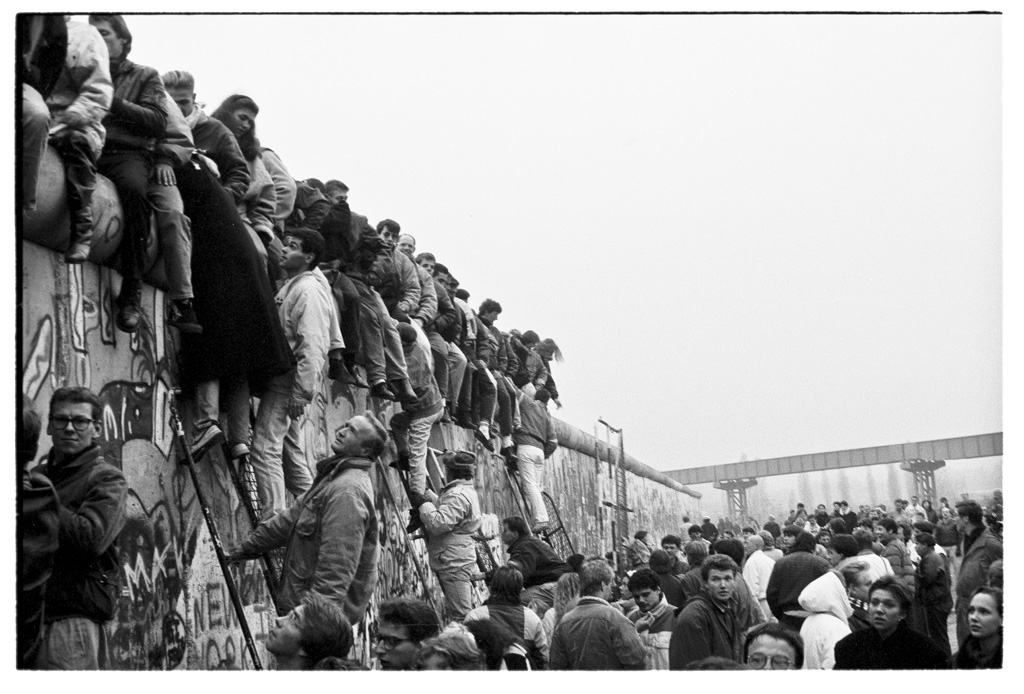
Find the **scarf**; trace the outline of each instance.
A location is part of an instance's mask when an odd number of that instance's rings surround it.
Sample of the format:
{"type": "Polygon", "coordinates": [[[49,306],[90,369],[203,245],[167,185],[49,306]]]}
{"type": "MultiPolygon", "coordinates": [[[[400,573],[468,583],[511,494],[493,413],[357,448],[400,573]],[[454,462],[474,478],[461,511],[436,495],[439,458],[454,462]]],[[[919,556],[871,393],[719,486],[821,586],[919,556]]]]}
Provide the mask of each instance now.
{"type": "Polygon", "coordinates": [[[206,121],[209,117],[204,113],[200,104],[195,104],[194,107],[189,115],[184,118],[190,129],[194,130],[196,126],[206,121]]]}

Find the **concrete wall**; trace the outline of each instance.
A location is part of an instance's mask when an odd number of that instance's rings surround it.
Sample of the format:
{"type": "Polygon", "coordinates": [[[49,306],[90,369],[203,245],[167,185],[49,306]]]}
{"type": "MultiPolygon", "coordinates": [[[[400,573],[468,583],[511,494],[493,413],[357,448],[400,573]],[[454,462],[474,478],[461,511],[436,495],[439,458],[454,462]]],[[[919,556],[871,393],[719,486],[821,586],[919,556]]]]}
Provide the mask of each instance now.
{"type": "MultiPolygon", "coordinates": [[[[22,387],[45,418],[51,393],[61,385],[83,385],[98,393],[104,404],[102,447],[107,460],[122,469],[130,486],[127,523],[119,539],[122,561],[122,588],[116,619],[108,627],[115,669],[237,669],[251,666],[188,471],[179,465],[169,422],[168,395],[176,379],[175,332],[164,324],[165,295],[147,285],[143,294],[144,321],[141,330],[130,336],[114,328],[114,302],[121,278],[113,269],[97,265],[67,266],[60,252],[23,240],[21,276],[23,295],[20,362],[22,387]]],[[[555,500],[577,551],[590,555],[612,549],[611,514],[600,500],[612,498],[608,465],[580,451],[562,447],[548,463],[546,486],[555,500]]],[[[437,583],[428,570],[424,587],[414,564],[425,567],[425,545],[416,540],[410,553],[403,535],[408,505],[394,471],[374,479],[382,546],[378,586],[367,617],[357,626],[353,656],[369,660],[368,630],[381,600],[400,594],[428,594],[439,600],[437,583]],[[402,508],[396,511],[384,489],[389,484],[402,508]]],[[[682,516],[696,508],[694,498],[654,480],[637,461],[627,475],[632,531],[645,527],[656,537],[679,530],[682,516]]],[[[501,516],[519,513],[501,463],[458,427],[437,427],[431,436],[434,449],[467,448],[478,453],[477,483],[484,511],[501,516]]],[[[353,391],[326,383],[304,418],[305,446],[310,459],[326,458],[329,439],[345,419],[367,408],[364,391],[353,391]]],[[[219,451],[200,465],[201,484],[211,504],[223,541],[231,545],[251,529],[219,451]]],[[[263,647],[274,613],[257,563],[232,567],[248,621],[265,667],[270,659],[263,647]]],[[[560,425],[567,439],[586,441],[586,434],[560,425]]],[[[369,405],[386,421],[392,410],[372,401],[369,405]]],[[[40,444],[41,458],[51,445],[45,432],[40,444]]]]}

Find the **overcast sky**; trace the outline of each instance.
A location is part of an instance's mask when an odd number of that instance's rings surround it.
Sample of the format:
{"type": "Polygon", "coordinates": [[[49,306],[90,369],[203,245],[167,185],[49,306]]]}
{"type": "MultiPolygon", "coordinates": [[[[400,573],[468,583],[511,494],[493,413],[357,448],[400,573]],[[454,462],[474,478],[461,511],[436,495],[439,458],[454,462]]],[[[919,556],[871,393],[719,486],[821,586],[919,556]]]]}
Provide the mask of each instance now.
{"type": "Polygon", "coordinates": [[[553,367],[564,406],[555,415],[590,433],[599,415],[625,431],[626,451],[659,469],[975,434],[1002,431],[1001,16],[694,15],[658,16],[127,16],[134,39],[131,59],[159,70],[188,69],[209,114],[230,93],[246,93],[258,103],[257,136],[281,156],[295,178],[339,178],[349,185],[351,209],[371,219],[394,218],[458,277],[474,304],[491,297],[505,308],[497,324],[555,338],[567,358],[553,367]]]}

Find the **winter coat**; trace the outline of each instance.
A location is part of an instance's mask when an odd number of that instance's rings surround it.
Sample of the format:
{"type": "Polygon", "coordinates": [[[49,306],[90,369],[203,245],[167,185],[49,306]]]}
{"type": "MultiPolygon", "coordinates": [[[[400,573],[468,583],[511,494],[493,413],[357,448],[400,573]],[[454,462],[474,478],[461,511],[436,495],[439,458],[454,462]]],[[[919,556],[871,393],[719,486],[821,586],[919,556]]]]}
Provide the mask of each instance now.
{"type": "Polygon", "coordinates": [[[430,568],[436,572],[476,565],[476,547],[472,536],[481,526],[480,502],[472,480],[456,479],[444,485],[436,501],[427,501],[419,507],[420,517],[425,527],[430,568]]]}
{"type": "Polygon", "coordinates": [[[891,539],[883,548],[880,554],[881,558],[885,559],[890,563],[894,575],[905,585],[913,591],[915,586],[914,569],[910,554],[905,545],[900,539],[891,539]]]}
{"type": "Polygon", "coordinates": [[[86,618],[100,623],[113,618],[117,605],[120,561],[116,542],[126,520],[128,486],[122,471],[104,461],[98,446],[94,444],[74,457],[58,464],[55,450],[50,451],[42,473],[51,481],[59,499],[59,546],[53,558],[52,573],[46,587],[45,620],[47,624],[66,618],[86,618]]]}
{"type": "Polygon", "coordinates": [[[726,606],[720,605],[703,589],[688,601],[677,617],[670,644],[670,670],[682,670],[690,663],[712,656],[722,657],[738,663],[742,662],[743,631],[735,611],[735,605],[732,601],[726,606]]]}
{"type": "Polygon", "coordinates": [[[458,338],[458,313],[446,289],[436,280],[432,279],[437,302],[437,309],[434,319],[427,324],[427,333],[436,332],[447,342],[455,342],[458,338]]]}
{"type": "Polygon", "coordinates": [[[110,108],[114,93],[107,47],[95,27],[81,22],[67,22],[68,42],[64,67],[46,101],[51,117],[49,134],[54,135],[67,127],[67,119],[72,116],[88,122],[86,126],[78,129],[85,134],[91,153],[98,159],[105,142],[106,130],[102,122],[110,108]]]}
{"type": "Polygon", "coordinates": [[[973,636],[968,636],[954,658],[954,669],[1001,669],[1003,644],[1002,634],[1000,634],[999,644],[995,652],[986,658],[982,653],[978,640],[973,636]]]}
{"type": "Polygon", "coordinates": [[[638,608],[633,610],[627,617],[634,625],[647,653],[646,662],[646,670],[669,670],[669,649],[672,635],[676,620],[673,607],[663,594],[661,602],[647,614],[643,614],[638,608]]]}
{"type": "Polygon", "coordinates": [[[313,590],[340,605],[350,623],[355,625],[362,618],[376,585],[378,576],[379,534],[374,502],[374,492],[369,472],[373,461],[363,458],[342,458],[335,456],[318,462],[316,478],[311,488],[290,506],[256,527],[240,547],[239,556],[254,558],[272,549],[285,546],[282,575],[278,588],[278,612],[282,616],[301,603],[304,594],[313,590]]]}
{"type": "Polygon", "coordinates": [[[433,416],[442,410],[442,400],[439,389],[428,362],[428,355],[417,341],[402,344],[411,387],[418,398],[414,405],[403,404],[402,411],[408,414],[410,420],[420,419],[433,416]]]}
{"type": "Polygon", "coordinates": [[[961,546],[962,559],[956,583],[957,603],[968,600],[973,592],[978,588],[987,584],[988,569],[993,561],[1003,558],[1003,549],[1002,544],[986,526],[971,544],[967,542],[968,537],[963,538],[961,546]]]}
{"type": "Polygon", "coordinates": [[[279,291],[275,300],[285,336],[296,359],[296,369],[291,396],[296,401],[308,404],[318,390],[323,369],[332,340],[332,319],[337,325],[336,308],[325,278],[316,276],[313,271],[306,271],[286,281],[279,291]]]}
{"type": "Polygon", "coordinates": [[[249,188],[250,178],[248,165],[231,131],[221,122],[207,115],[196,107],[194,113],[187,118],[192,124],[192,132],[196,147],[201,150],[216,164],[220,182],[232,197],[233,202],[237,205],[249,188]]]}
{"type": "Polygon", "coordinates": [[[410,316],[414,315],[419,306],[421,292],[417,266],[403,253],[391,249],[378,256],[374,266],[380,281],[375,286],[391,316],[397,318],[396,312],[410,316]]]}
{"type": "Polygon", "coordinates": [[[950,578],[946,568],[946,563],[942,556],[931,550],[920,558],[915,573],[916,583],[915,602],[925,607],[933,607],[949,611],[953,605],[950,586],[950,578]]]}
{"type": "Polygon", "coordinates": [[[926,636],[910,628],[902,619],[893,634],[883,641],[876,629],[872,628],[856,631],[837,642],[834,648],[836,670],[915,670],[948,669],[950,666],[948,657],[926,636]]]}
{"type": "Polygon", "coordinates": [[[960,538],[960,534],[956,526],[956,521],[951,519],[947,521],[943,520],[939,521],[935,526],[935,533],[934,538],[937,545],[944,547],[951,547],[959,544],[960,538]]]}
{"type": "Polygon", "coordinates": [[[633,624],[617,609],[601,598],[590,596],[583,596],[576,607],[564,615],[555,629],[550,649],[550,667],[554,670],[643,670],[646,664],[647,652],[633,624]]]}
{"type": "Polygon", "coordinates": [[[201,382],[237,375],[248,375],[253,394],[257,395],[266,381],[293,368],[295,362],[279,316],[265,262],[259,255],[228,191],[219,183],[211,170],[204,163],[200,169],[187,165],[176,172],[177,182],[192,229],[192,279],[194,295],[193,303],[203,329],[201,335],[182,334],[178,358],[183,378],[191,382],[201,382]]]}
{"type": "Polygon", "coordinates": [[[833,669],[835,662],[834,646],[837,642],[851,633],[849,619],[853,613],[853,609],[849,602],[842,579],[834,571],[829,571],[806,586],[799,596],[799,602],[802,608],[811,613],[801,626],[800,634],[804,642],[804,660],[803,669],[833,669]]]}
{"type": "Polygon", "coordinates": [[[155,141],[163,137],[167,124],[168,113],[165,98],[166,94],[158,72],[153,68],[136,64],[128,59],[111,62],[110,72],[114,88],[110,109],[102,121],[106,131],[106,140],[103,148],[105,152],[149,150],[155,141]]]}

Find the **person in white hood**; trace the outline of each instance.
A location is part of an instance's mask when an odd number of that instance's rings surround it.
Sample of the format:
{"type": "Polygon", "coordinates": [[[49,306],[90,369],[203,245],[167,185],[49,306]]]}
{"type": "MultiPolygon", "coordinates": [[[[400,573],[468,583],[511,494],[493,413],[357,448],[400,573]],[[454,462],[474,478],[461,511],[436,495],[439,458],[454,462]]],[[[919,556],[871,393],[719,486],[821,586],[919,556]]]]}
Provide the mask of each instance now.
{"type": "Polygon", "coordinates": [[[801,593],[798,600],[802,608],[812,613],[801,626],[800,634],[804,641],[804,669],[833,669],[835,664],[834,647],[838,641],[851,633],[848,621],[853,612],[846,594],[846,590],[842,576],[831,570],[808,584],[801,593]]]}

